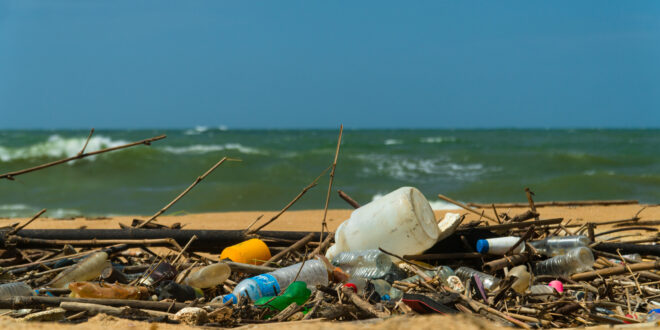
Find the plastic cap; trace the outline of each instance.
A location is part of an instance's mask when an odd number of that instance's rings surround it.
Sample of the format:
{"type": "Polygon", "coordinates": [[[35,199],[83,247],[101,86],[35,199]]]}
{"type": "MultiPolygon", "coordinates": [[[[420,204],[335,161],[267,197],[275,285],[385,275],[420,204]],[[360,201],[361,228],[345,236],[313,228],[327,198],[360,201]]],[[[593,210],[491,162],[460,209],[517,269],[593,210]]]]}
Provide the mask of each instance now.
{"type": "Polygon", "coordinates": [[[351,283],[347,283],[343,285],[343,287],[347,287],[352,289],[356,294],[358,290],[357,291],[357,286],[355,284],[351,283]]]}
{"type": "Polygon", "coordinates": [[[238,303],[237,298],[234,294],[227,294],[222,297],[222,300],[223,304],[231,300],[233,304],[234,303],[238,303]]]}
{"type": "Polygon", "coordinates": [[[478,253],[483,253],[481,254],[487,253],[489,249],[489,245],[488,241],[484,239],[481,239],[477,241],[476,245],[476,249],[478,253]]]}
{"type": "Polygon", "coordinates": [[[563,293],[564,290],[562,282],[557,280],[552,280],[554,281],[549,282],[548,286],[549,286],[555,289],[557,292],[562,293],[563,293]]]}

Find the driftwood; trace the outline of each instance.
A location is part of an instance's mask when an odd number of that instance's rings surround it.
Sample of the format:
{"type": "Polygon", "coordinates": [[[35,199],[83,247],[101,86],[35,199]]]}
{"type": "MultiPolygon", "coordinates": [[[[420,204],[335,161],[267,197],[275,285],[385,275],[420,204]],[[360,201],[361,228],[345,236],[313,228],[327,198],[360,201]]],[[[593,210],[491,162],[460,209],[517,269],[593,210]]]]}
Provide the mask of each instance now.
{"type": "Polygon", "coordinates": [[[458,206],[466,210],[467,211],[480,216],[489,220],[496,223],[500,223],[497,220],[489,216],[482,213],[476,211],[470,207],[460,202],[454,200],[448,197],[438,193],[438,197],[443,200],[458,206]]]}
{"type": "Polygon", "coordinates": [[[122,149],[139,145],[150,145],[152,142],[166,138],[166,135],[161,135],[151,138],[142,140],[119,146],[104,149],[92,152],[84,153],[80,153],[75,156],[62,159],[37,166],[30,168],[17,171],[9,172],[4,174],[0,174],[0,179],[6,179],[13,180],[16,176],[27,173],[43,169],[71,161],[116,150],[122,149]]]}
{"type": "MultiPolygon", "coordinates": [[[[343,130],[343,125],[340,125],[339,135],[336,150],[333,162],[331,166],[332,168],[330,174],[328,189],[325,202],[322,222],[321,231],[321,236],[323,236],[324,231],[327,230],[327,225],[326,220],[330,197],[332,189],[338,157],[340,149],[343,130]]],[[[323,249],[321,246],[320,253],[323,249]]],[[[323,242],[319,241],[320,245],[323,242]]]]}
{"type": "Polygon", "coordinates": [[[609,276],[621,274],[628,272],[629,270],[634,271],[640,271],[654,269],[660,269],[660,261],[653,262],[643,262],[634,264],[617,266],[603,269],[575,274],[571,276],[571,279],[576,280],[588,280],[596,278],[600,276],[604,277],[609,276]]]}
{"type": "Polygon", "coordinates": [[[355,209],[356,209],[362,206],[356,201],[348,195],[343,191],[342,190],[338,190],[338,195],[345,201],[355,209]]]}
{"type": "MultiPolygon", "coordinates": [[[[564,206],[599,206],[620,205],[624,205],[639,204],[639,201],[635,200],[587,200],[583,201],[559,201],[539,202],[535,202],[535,207],[564,206]]],[[[529,203],[494,203],[495,207],[500,208],[524,208],[529,207],[529,203]]],[[[467,205],[470,207],[485,209],[486,208],[491,207],[492,204],[468,203],[467,205]]]]}
{"type": "Polygon", "coordinates": [[[314,233],[311,233],[301,239],[297,242],[273,256],[267,261],[263,264],[263,266],[267,266],[273,263],[274,263],[283,257],[288,253],[292,251],[294,251],[298,249],[306,244],[314,238],[314,233]]]}

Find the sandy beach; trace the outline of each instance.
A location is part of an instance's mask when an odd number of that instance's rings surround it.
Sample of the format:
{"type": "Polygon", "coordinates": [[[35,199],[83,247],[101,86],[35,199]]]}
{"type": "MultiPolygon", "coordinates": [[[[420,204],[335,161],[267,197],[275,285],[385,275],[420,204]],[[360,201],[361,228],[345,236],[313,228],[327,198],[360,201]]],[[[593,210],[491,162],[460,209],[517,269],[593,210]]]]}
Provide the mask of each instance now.
{"type": "MultiPolygon", "coordinates": [[[[410,317],[399,316],[384,320],[375,320],[364,322],[351,322],[345,323],[313,321],[252,325],[243,328],[276,329],[288,328],[305,329],[394,329],[413,326],[419,329],[435,329],[441,322],[446,329],[495,329],[500,327],[483,319],[467,315],[447,316],[430,315],[410,317]]],[[[579,225],[589,222],[600,222],[629,219],[639,212],[638,216],[642,221],[660,219],[660,205],[617,205],[613,206],[545,207],[537,209],[543,219],[562,217],[570,221],[569,225],[579,225]]],[[[187,229],[244,229],[260,215],[264,215],[260,223],[275,215],[278,211],[266,211],[262,212],[229,212],[207,213],[160,217],[157,222],[168,226],[178,222],[187,229]]],[[[77,329],[101,329],[109,326],[124,328],[140,328],[148,326],[152,329],[189,329],[185,325],[151,324],[127,320],[101,315],[79,325],[66,325],[42,323],[26,323],[6,318],[0,322],[3,327],[19,329],[62,329],[66,328],[77,329]]],[[[46,218],[35,221],[28,228],[35,229],[65,228],[69,229],[82,228],[98,229],[109,228],[118,228],[118,223],[130,223],[135,216],[124,216],[106,219],[94,219],[78,218],[70,220],[52,219],[46,218]]],[[[323,214],[322,210],[287,211],[276,221],[267,227],[268,230],[314,231],[319,229],[323,214]]],[[[336,229],[339,224],[350,216],[352,210],[346,209],[328,210],[328,222],[330,230],[336,229]]],[[[628,235],[621,240],[637,239],[656,236],[656,231],[625,231],[627,232],[614,234],[618,236],[628,235]]],[[[524,212],[527,208],[499,209],[498,213],[505,212],[512,216],[524,212]]],[[[435,211],[436,218],[441,219],[446,212],[466,213],[463,209],[435,211]]],[[[27,219],[0,219],[0,226],[10,225],[27,219]]],[[[467,212],[466,222],[477,220],[479,216],[467,212]]],[[[487,214],[492,215],[492,209],[484,210],[487,214]]],[[[597,232],[610,227],[601,226],[597,232]]]]}

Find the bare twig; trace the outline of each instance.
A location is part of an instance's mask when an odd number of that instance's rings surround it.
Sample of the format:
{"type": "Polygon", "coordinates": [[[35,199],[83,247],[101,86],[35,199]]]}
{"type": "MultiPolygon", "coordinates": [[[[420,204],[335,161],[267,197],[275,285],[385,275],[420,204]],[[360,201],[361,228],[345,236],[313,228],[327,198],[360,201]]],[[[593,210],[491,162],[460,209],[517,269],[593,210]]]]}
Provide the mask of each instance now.
{"type": "Polygon", "coordinates": [[[324,208],[324,213],[322,221],[321,236],[321,240],[325,230],[327,229],[327,225],[326,221],[329,202],[333,182],[339,153],[341,142],[343,130],[343,125],[340,125],[340,130],[334,160],[332,164],[332,169],[330,175],[329,185],[324,208]]]}
{"type": "Polygon", "coordinates": [[[340,197],[341,198],[354,208],[356,209],[362,206],[356,201],[348,195],[343,191],[342,190],[338,190],[338,194],[340,197]]]}
{"type": "Polygon", "coordinates": [[[46,212],[47,211],[45,208],[40,211],[24,224],[18,227],[17,227],[9,232],[8,235],[12,235],[15,234],[27,226],[42,215],[42,214],[46,212]]]}
{"type": "Polygon", "coordinates": [[[94,132],[94,128],[92,128],[86,140],[86,141],[81,150],[77,155],[79,156],[83,154],[94,132]]]}
{"type": "Polygon", "coordinates": [[[64,163],[68,162],[73,160],[80,159],[90,156],[112,151],[126,148],[144,144],[145,145],[150,145],[152,142],[166,138],[166,135],[161,135],[156,137],[155,137],[114,147],[104,149],[92,152],[85,153],[63,159],[40,165],[30,168],[17,171],[10,172],[0,175],[0,179],[5,179],[14,180],[15,177],[19,175],[39,170],[64,163]]]}
{"type": "MultiPolygon", "coordinates": [[[[470,212],[479,216],[482,216],[482,213],[480,213],[474,210],[468,206],[460,202],[454,200],[448,197],[438,193],[438,197],[443,200],[458,206],[470,212]]],[[[498,222],[495,219],[487,215],[483,214],[483,217],[493,222],[498,222]]]]}

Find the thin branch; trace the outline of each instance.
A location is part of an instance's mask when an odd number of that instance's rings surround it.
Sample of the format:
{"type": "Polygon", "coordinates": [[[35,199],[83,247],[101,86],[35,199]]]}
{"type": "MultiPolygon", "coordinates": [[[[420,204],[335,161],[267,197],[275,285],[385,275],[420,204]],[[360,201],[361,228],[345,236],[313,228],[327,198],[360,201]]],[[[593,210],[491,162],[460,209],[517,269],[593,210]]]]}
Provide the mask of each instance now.
{"type": "MultiPolygon", "coordinates": [[[[340,148],[343,130],[343,125],[344,124],[340,125],[340,130],[334,160],[332,166],[327,194],[324,209],[324,213],[322,222],[321,235],[321,241],[323,236],[324,231],[327,227],[326,221],[329,202],[333,182],[340,148]]],[[[322,241],[319,242],[322,243],[322,241]]]]}
{"type": "Polygon", "coordinates": [[[78,156],[79,156],[85,153],[84,152],[94,132],[94,128],[92,128],[88,136],[84,145],[81,150],[77,155],[78,156]]]}
{"type": "Polygon", "coordinates": [[[144,144],[145,145],[150,145],[152,142],[166,138],[166,135],[162,135],[146,139],[119,146],[104,149],[92,152],[85,153],[63,159],[40,165],[30,168],[12,172],[5,173],[0,175],[0,179],[5,179],[14,180],[15,176],[39,170],[64,163],[74,160],[81,159],[90,156],[112,151],[126,148],[144,144]]]}
{"type": "Polygon", "coordinates": [[[478,212],[472,209],[466,205],[460,202],[454,200],[448,197],[438,193],[438,197],[443,200],[458,206],[472,213],[483,217],[493,222],[497,222],[496,220],[489,216],[478,212]]]}
{"type": "Polygon", "coordinates": [[[8,235],[12,235],[16,233],[24,228],[32,222],[38,218],[44,213],[46,212],[46,209],[45,208],[40,211],[24,224],[18,227],[17,227],[8,233],[8,235]]]}

